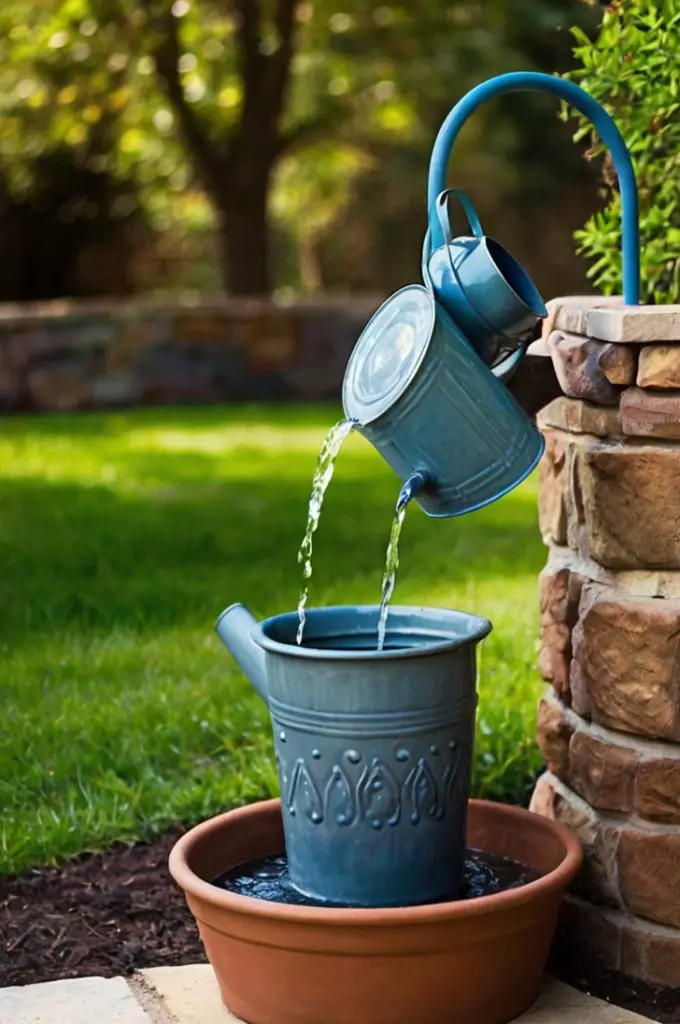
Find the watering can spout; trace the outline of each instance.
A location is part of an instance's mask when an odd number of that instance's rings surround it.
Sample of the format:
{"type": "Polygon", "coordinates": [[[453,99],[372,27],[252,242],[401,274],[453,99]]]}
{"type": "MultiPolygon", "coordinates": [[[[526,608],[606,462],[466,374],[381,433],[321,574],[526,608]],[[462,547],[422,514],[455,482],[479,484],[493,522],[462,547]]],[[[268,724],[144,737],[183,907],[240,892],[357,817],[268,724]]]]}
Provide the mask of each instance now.
{"type": "Polygon", "coordinates": [[[222,612],[215,626],[217,634],[234,658],[261,698],[268,704],[268,693],[266,679],[265,653],[255,640],[253,634],[257,621],[242,604],[237,603],[230,606],[222,612]]]}
{"type": "Polygon", "coordinates": [[[398,510],[404,507],[413,498],[422,492],[426,487],[430,487],[434,485],[433,479],[430,473],[426,470],[417,470],[410,475],[404,484],[398,496],[397,505],[398,510]]]}

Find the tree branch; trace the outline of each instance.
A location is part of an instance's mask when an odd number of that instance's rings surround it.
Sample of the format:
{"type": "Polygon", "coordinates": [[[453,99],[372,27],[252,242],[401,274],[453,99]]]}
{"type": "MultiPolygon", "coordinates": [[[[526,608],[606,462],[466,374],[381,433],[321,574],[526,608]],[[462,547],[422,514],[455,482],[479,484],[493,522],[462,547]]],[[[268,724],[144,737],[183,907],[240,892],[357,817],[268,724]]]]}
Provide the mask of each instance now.
{"type": "Polygon", "coordinates": [[[281,153],[327,139],[336,134],[351,118],[353,111],[343,104],[338,104],[326,109],[291,128],[289,131],[280,135],[277,153],[281,153]]]}
{"type": "Polygon", "coordinates": [[[213,188],[219,175],[230,155],[219,145],[212,141],[201,119],[186,99],[179,72],[180,45],[177,21],[166,2],[158,3],[153,0],[142,0],[142,4],[148,15],[155,38],[152,55],[165,92],[177,116],[181,131],[202,173],[213,188]]]}
{"type": "Polygon", "coordinates": [[[278,0],[275,18],[275,23],[278,39],[278,48],[268,59],[270,70],[267,85],[271,108],[276,108],[276,118],[277,122],[284,104],[294,50],[295,22],[295,15],[297,7],[297,0],[278,0]]]}
{"type": "Polygon", "coordinates": [[[234,0],[234,6],[238,15],[236,36],[243,84],[244,102],[244,112],[249,102],[255,98],[260,86],[262,70],[262,65],[264,58],[261,52],[261,42],[259,0],[234,0]]]}
{"type": "Polygon", "coordinates": [[[294,48],[295,15],[298,0],[277,0],[274,16],[274,26],[277,38],[276,48],[269,54],[263,52],[263,37],[261,21],[262,0],[233,0],[238,16],[237,38],[244,97],[242,123],[243,136],[274,153],[276,149],[278,122],[284,105],[294,48]]]}

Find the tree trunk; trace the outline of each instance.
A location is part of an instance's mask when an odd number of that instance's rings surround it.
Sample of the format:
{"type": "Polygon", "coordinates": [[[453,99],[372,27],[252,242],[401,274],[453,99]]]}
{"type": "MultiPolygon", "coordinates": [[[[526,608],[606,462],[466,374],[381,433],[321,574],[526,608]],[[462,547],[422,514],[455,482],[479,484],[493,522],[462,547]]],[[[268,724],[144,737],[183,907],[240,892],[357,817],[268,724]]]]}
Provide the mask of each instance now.
{"type": "Polygon", "coordinates": [[[263,188],[242,196],[231,194],[225,197],[219,205],[221,221],[220,238],[222,257],[222,271],[226,289],[236,295],[268,295],[271,289],[271,269],[269,265],[269,231],[267,221],[267,189],[263,188]]]}
{"type": "Polygon", "coordinates": [[[315,294],[321,291],[323,286],[322,272],[316,246],[316,240],[314,236],[304,235],[299,238],[298,248],[300,283],[302,291],[306,294],[315,294]]]}

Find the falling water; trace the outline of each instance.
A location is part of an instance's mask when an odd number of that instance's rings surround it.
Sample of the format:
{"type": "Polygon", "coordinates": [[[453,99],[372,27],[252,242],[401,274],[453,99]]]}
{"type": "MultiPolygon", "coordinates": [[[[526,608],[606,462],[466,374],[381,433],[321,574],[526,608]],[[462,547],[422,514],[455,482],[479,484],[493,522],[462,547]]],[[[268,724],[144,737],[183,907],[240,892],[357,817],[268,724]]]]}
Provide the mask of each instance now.
{"type": "Polygon", "coordinates": [[[356,420],[344,419],[334,425],[326,436],[321,448],[313,480],[308,509],[307,527],[298,554],[298,561],[303,567],[303,585],[298,604],[299,624],[297,634],[297,645],[302,644],[305,622],[305,608],[308,597],[309,580],[312,575],[312,557],[313,535],[318,526],[325,493],[333,476],[335,460],[344,442],[356,424],[356,420]]]}
{"type": "Polygon", "coordinates": [[[387,550],[382,582],[382,595],[378,626],[378,651],[383,650],[385,641],[389,605],[394,589],[397,571],[399,564],[399,553],[398,549],[400,536],[410,496],[402,491],[397,502],[395,514],[392,524],[387,550]]]}

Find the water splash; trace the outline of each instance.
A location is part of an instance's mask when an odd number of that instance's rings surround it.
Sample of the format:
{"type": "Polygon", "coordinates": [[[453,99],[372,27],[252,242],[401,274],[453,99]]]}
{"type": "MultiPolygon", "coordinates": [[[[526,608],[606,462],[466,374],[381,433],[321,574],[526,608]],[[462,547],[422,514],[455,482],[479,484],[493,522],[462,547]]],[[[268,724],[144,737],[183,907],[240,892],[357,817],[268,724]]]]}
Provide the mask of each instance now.
{"type": "MultiPolygon", "coordinates": [[[[304,895],[293,886],[288,873],[288,863],[285,854],[265,858],[243,864],[216,878],[212,884],[232,893],[266,901],[295,906],[333,906],[327,902],[304,895]]],[[[541,875],[536,869],[498,854],[468,848],[466,852],[464,883],[456,899],[466,900],[499,893],[524,886],[538,879],[541,875]]]]}
{"type": "Polygon", "coordinates": [[[303,585],[297,607],[299,622],[296,640],[298,646],[302,643],[306,618],[305,609],[308,597],[309,581],[312,575],[312,558],[313,536],[318,526],[325,494],[333,475],[335,460],[344,442],[358,422],[353,419],[343,419],[334,425],[328,433],[322,445],[313,479],[308,509],[307,527],[298,554],[298,562],[303,566],[303,585]]]}

